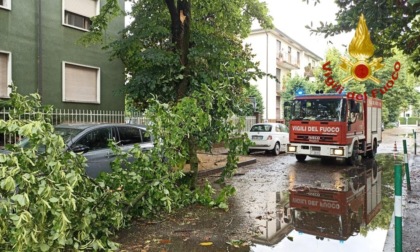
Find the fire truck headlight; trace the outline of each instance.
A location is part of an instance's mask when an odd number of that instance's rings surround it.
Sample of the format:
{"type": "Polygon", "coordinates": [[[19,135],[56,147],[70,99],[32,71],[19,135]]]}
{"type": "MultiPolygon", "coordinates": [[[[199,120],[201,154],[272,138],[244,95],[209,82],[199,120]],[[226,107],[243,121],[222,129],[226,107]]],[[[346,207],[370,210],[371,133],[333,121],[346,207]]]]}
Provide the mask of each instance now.
{"type": "Polygon", "coordinates": [[[343,148],[340,148],[336,149],[331,149],[331,154],[337,156],[343,156],[344,154],[344,150],[343,148]]]}
{"type": "Polygon", "coordinates": [[[296,152],[297,148],[296,150],[296,146],[288,145],[287,148],[288,148],[288,152],[296,152]]]}

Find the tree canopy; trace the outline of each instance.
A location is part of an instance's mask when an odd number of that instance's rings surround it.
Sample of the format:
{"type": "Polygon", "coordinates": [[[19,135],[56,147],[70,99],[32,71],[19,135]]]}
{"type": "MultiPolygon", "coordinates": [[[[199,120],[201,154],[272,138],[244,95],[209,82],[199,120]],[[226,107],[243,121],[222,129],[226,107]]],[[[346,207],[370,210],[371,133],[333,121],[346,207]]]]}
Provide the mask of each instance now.
{"type": "MultiPolygon", "coordinates": [[[[349,32],[355,29],[360,15],[364,14],[373,44],[375,45],[375,57],[391,57],[393,54],[392,48],[397,48],[410,58],[409,70],[416,76],[420,76],[420,13],[420,1],[416,0],[405,1],[381,0],[369,0],[363,1],[341,0],[335,2],[340,9],[336,14],[336,23],[321,22],[319,26],[315,27],[308,25],[307,27],[312,33],[321,34],[325,34],[325,37],[332,36],[345,32],[349,32]]],[[[312,0],[316,4],[323,0],[312,0]]],[[[302,1],[309,3],[309,0],[302,1]]]]}
{"type": "MultiPolygon", "coordinates": [[[[380,80],[380,85],[370,80],[366,80],[362,84],[353,80],[341,85],[342,85],[346,88],[342,92],[351,92],[362,93],[366,91],[370,97],[372,94],[372,90],[377,89],[376,96],[383,100],[383,121],[388,122],[397,121],[401,110],[407,109],[409,105],[413,105],[416,108],[420,107],[419,105],[420,95],[416,88],[418,85],[419,78],[408,72],[407,65],[409,65],[409,59],[398,50],[394,50],[395,55],[384,60],[384,67],[373,74],[380,80]],[[393,85],[383,95],[379,90],[384,88],[395,72],[395,66],[398,62],[401,66],[401,67],[397,74],[398,78],[395,80],[393,85]]],[[[326,61],[330,61],[329,67],[331,67],[333,79],[339,81],[346,75],[339,67],[342,55],[335,47],[328,50],[326,57],[326,61]]],[[[336,92],[335,90],[325,84],[325,72],[320,65],[315,71],[316,82],[312,84],[314,90],[321,90],[325,93],[336,92]]]]}
{"type": "MultiPolygon", "coordinates": [[[[268,11],[265,3],[261,3],[257,0],[239,0],[235,1],[223,0],[211,1],[171,0],[160,1],[150,0],[140,0],[133,2],[131,15],[134,19],[122,32],[120,38],[107,45],[115,58],[121,59],[125,66],[127,78],[125,92],[135,107],[141,111],[151,109],[150,104],[167,103],[168,110],[177,109],[172,112],[183,118],[177,126],[181,128],[186,127],[187,122],[197,120],[197,127],[191,128],[192,132],[186,132],[180,147],[187,149],[192,171],[197,173],[198,165],[196,154],[198,149],[208,150],[215,141],[230,144],[234,130],[228,119],[234,115],[244,115],[249,101],[245,91],[250,85],[251,80],[262,77],[263,73],[252,60],[253,56],[249,47],[243,45],[242,40],[250,34],[252,21],[257,20],[263,28],[271,28],[271,18],[267,15],[268,11]],[[187,111],[176,106],[185,98],[194,99],[184,104],[193,104],[205,112],[208,123],[204,123],[201,118],[196,118],[187,111]]],[[[99,41],[111,17],[117,13],[117,0],[108,0],[102,8],[100,15],[93,19],[92,33],[87,36],[88,40],[99,41]]],[[[241,151],[241,148],[232,148],[232,152],[241,151]]]]}

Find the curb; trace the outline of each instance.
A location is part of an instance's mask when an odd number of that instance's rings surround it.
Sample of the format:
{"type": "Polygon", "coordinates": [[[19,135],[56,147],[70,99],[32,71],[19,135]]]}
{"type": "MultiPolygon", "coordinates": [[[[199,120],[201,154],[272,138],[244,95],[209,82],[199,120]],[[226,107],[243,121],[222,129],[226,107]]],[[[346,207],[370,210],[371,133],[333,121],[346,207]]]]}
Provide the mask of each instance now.
{"type": "MultiPolygon", "coordinates": [[[[216,174],[222,172],[222,170],[226,167],[224,166],[217,168],[203,171],[199,171],[198,176],[200,178],[216,174]]],[[[237,167],[242,167],[247,165],[257,163],[256,158],[252,158],[252,159],[246,161],[240,162],[238,162],[237,167]]]]}

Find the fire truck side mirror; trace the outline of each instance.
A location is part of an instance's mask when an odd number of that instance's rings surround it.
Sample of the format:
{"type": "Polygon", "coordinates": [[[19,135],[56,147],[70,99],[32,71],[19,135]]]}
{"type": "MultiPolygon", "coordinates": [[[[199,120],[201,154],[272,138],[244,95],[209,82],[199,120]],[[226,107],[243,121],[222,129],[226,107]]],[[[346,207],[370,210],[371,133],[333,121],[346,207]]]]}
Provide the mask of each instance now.
{"type": "Polygon", "coordinates": [[[350,103],[350,112],[355,113],[360,113],[360,103],[357,103],[353,100],[351,100],[350,103]]]}
{"type": "Polygon", "coordinates": [[[354,113],[360,113],[360,103],[356,103],[354,111],[354,113]]]}

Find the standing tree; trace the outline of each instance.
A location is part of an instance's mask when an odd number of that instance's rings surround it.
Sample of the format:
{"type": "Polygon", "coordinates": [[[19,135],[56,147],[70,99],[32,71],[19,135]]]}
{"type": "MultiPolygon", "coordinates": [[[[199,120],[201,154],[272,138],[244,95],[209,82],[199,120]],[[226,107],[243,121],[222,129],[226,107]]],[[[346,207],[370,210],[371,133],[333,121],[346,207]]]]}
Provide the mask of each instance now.
{"type": "MultiPolygon", "coordinates": [[[[135,20],[122,32],[122,38],[107,45],[113,52],[113,56],[122,60],[125,65],[128,78],[125,91],[138,109],[143,110],[150,109],[149,105],[157,102],[166,103],[169,112],[186,98],[195,100],[193,104],[207,114],[207,119],[210,123],[198,125],[201,121],[188,112],[193,110],[176,109],[178,116],[184,117],[178,128],[191,130],[177,133],[185,135],[179,148],[186,151],[193,175],[192,187],[195,186],[198,170],[197,150],[201,149],[210,150],[212,144],[221,141],[228,145],[237,142],[229,147],[232,156],[227,159],[235,162],[235,156],[242,150],[238,146],[238,137],[232,138],[233,127],[229,123],[228,118],[235,114],[239,114],[248,101],[242,90],[250,85],[250,81],[263,75],[256,64],[252,62],[252,55],[249,47],[243,45],[242,41],[249,33],[252,22],[257,19],[261,26],[267,28],[271,28],[271,18],[266,15],[268,11],[265,4],[255,0],[244,0],[232,1],[226,0],[204,1],[178,0],[138,0],[133,3],[131,14],[135,20]],[[197,119],[197,127],[193,128],[185,125],[197,119]]],[[[100,39],[111,17],[118,12],[118,0],[108,0],[101,10],[101,14],[93,19],[92,32],[85,39],[92,41],[100,39]]],[[[235,167],[235,163],[226,167],[235,167]]]]}

